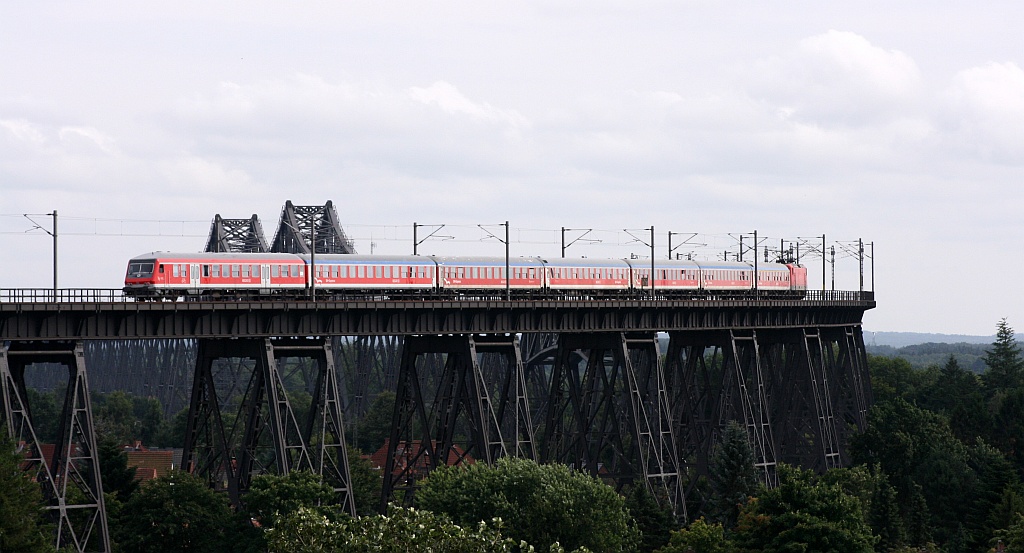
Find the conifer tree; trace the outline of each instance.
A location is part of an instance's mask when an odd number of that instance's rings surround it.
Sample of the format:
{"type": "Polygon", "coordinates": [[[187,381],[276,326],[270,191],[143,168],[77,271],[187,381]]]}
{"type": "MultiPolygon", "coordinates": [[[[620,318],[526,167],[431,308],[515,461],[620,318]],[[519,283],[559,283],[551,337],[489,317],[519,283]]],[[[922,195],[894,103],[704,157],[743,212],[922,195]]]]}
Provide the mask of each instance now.
{"type": "Polygon", "coordinates": [[[53,550],[48,541],[53,538],[49,535],[50,529],[44,519],[42,495],[38,485],[31,480],[21,467],[22,457],[15,452],[15,448],[4,427],[0,427],[0,551],[46,552],[53,550]]]}
{"type": "Polygon", "coordinates": [[[868,521],[872,529],[873,534],[880,538],[876,548],[880,551],[889,551],[905,544],[905,532],[900,514],[896,489],[890,484],[887,475],[876,467],[876,473],[875,488],[870,503],[870,510],[868,514],[868,521]]]}
{"type": "Polygon", "coordinates": [[[712,456],[710,470],[710,479],[714,495],[712,506],[714,514],[714,520],[720,522],[727,528],[735,526],[741,508],[747,501],[749,497],[756,495],[759,485],[756,474],[754,454],[749,442],[746,431],[742,425],[735,421],[729,421],[724,430],[722,440],[712,456]]]}
{"type": "Polygon", "coordinates": [[[1019,388],[1024,381],[1024,360],[1021,356],[1021,350],[1014,337],[1014,331],[1008,324],[1005,317],[997,325],[997,333],[991,349],[986,353],[983,359],[988,368],[984,375],[984,381],[991,397],[995,392],[1019,388]]]}

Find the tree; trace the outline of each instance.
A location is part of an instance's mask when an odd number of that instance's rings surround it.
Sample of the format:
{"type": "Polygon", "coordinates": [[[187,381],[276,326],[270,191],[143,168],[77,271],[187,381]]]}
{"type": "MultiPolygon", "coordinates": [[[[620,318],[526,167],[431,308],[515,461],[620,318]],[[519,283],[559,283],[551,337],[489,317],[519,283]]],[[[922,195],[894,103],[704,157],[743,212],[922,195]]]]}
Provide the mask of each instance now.
{"type": "Polygon", "coordinates": [[[755,459],[745,428],[739,422],[730,420],[724,430],[722,440],[712,455],[710,470],[710,482],[714,492],[713,507],[714,520],[721,522],[726,528],[734,527],[737,521],[740,509],[750,497],[756,495],[759,485],[755,468],[755,459]]]}
{"type": "Polygon", "coordinates": [[[908,361],[902,358],[871,355],[868,359],[868,366],[871,378],[872,391],[877,402],[882,402],[900,398],[913,400],[920,395],[920,391],[926,384],[925,374],[921,371],[915,371],[908,361]]]}
{"type": "Polygon", "coordinates": [[[139,488],[139,483],[135,479],[136,469],[127,467],[128,457],[122,448],[117,442],[110,439],[101,439],[98,445],[99,462],[102,482],[105,493],[112,494],[122,503],[128,500],[139,488]]]}
{"type": "Polygon", "coordinates": [[[139,553],[173,551],[220,551],[229,548],[232,540],[233,517],[226,496],[211,490],[202,479],[182,471],[173,471],[167,475],[150,481],[125,503],[117,528],[116,540],[125,550],[139,553]]]}
{"type": "Polygon", "coordinates": [[[764,553],[802,551],[841,551],[847,553],[872,553],[875,539],[863,517],[860,501],[844,492],[840,486],[817,481],[814,473],[779,464],[779,487],[762,492],[758,497],[750,500],[741,511],[738,525],[734,534],[734,540],[739,550],[764,553]]]}
{"type": "Polygon", "coordinates": [[[373,467],[372,463],[361,455],[358,449],[348,446],[347,453],[352,491],[358,516],[378,514],[378,509],[383,482],[382,471],[373,467]]]}
{"type": "Polygon", "coordinates": [[[638,530],[632,523],[622,498],[611,488],[593,477],[558,464],[539,465],[535,461],[505,457],[492,466],[481,463],[440,468],[432,471],[416,494],[417,506],[450,516],[457,525],[470,526],[496,518],[503,520],[509,537],[526,542],[544,550],[556,542],[569,549],[585,547],[594,552],[634,551],[639,540],[638,530]]]}
{"type": "Polygon", "coordinates": [[[654,496],[642,482],[632,486],[625,497],[625,505],[641,534],[640,551],[645,552],[653,551],[667,544],[669,540],[671,531],[675,528],[672,511],[666,504],[660,505],[654,496]]]}
{"type": "Polygon", "coordinates": [[[890,485],[888,479],[884,473],[879,470],[875,488],[867,516],[867,520],[872,529],[872,533],[879,538],[878,547],[879,551],[888,551],[904,545],[906,537],[902,519],[900,515],[896,489],[890,485]]]}
{"type": "Polygon", "coordinates": [[[15,451],[15,446],[4,428],[0,427],[0,551],[49,552],[55,549],[49,544],[51,529],[44,518],[42,495],[38,485],[31,480],[21,467],[23,457],[15,451]]]}
{"type": "Polygon", "coordinates": [[[935,377],[922,391],[919,398],[904,398],[934,412],[945,415],[949,420],[952,431],[962,442],[971,443],[979,436],[989,437],[992,433],[991,422],[983,385],[980,377],[975,373],[964,369],[951,353],[942,367],[930,367],[926,370],[935,371],[935,377]]]}
{"type": "Polygon", "coordinates": [[[367,412],[357,425],[357,445],[360,450],[369,454],[376,452],[390,435],[396,395],[390,391],[384,391],[379,393],[371,404],[367,412]]]}
{"type": "MultiPolygon", "coordinates": [[[[495,521],[468,526],[459,526],[443,515],[421,510],[392,507],[387,514],[350,519],[346,517],[333,521],[312,509],[302,508],[284,517],[277,526],[267,531],[268,550],[273,553],[319,553],[323,552],[370,553],[407,553],[411,551],[433,551],[449,553],[507,553],[518,552],[529,553],[535,551],[530,545],[511,540],[502,536],[495,521]]],[[[551,552],[564,551],[561,547],[554,547],[551,552]]]]}
{"type": "Polygon", "coordinates": [[[722,523],[708,523],[702,516],[685,528],[671,533],[669,544],[656,552],[659,553],[726,553],[732,550],[732,543],[726,539],[722,523]]]}
{"type": "Polygon", "coordinates": [[[323,482],[321,476],[309,471],[291,471],[283,475],[263,474],[255,477],[243,499],[246,512],[264,527],[273,527],[281,516],[304,507],[324,514],[333,507],[337,500],[333,488],[323,482]]]}
{"type": "Polygon", "coordinates": [[[1004,317],[997,325],[996,338],[991,348],[985,355],[983,359],[988,369],[984,374],[984,380],[990,396],[1000,390],[1008,390],[1020,387],[1024,380],[1024,360],[1021,356],[1020,348],[1014,338],[1014,332],[1004,317]]]}
{"type": "Polygon", "coordinates": [[[969,449],[953,435],[945,418],[910,404],[901,399],[875,404],[869,413],[868,429],[850,439],[853,462],[870,466],[879,465],[897,490],[905,527],[912,545],[921,545],[912,540],[918,526],[910,521],[910,517],[921,517],[926,523],[924,529],[934,528],[936,537],[944,541],[953,535],[964,516],[965,503],[969,504],[974,493],[976,475],[968,463],[969,449]],[[915,496],[916,492],[921,494],[921,502],[915,496]]]}

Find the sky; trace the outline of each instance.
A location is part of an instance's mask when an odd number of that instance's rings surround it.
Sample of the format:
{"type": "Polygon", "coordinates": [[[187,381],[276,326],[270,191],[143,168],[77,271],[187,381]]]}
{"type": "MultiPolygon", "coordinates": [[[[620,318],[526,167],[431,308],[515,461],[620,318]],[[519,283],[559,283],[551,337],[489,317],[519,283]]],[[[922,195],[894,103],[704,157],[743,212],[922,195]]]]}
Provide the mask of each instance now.
{"type": "MultiPolygon", "coordinates": [[[[865,330],[990,335],[1001,318],[1024,331],[1024,216],[1024,2],[995,0],[987,2],[654,1],[374,2],[148,1],[0,2],[0,288],[45,288],[52,285],[52,211],[58,211],[58,267],[60,287],[119,288],[128,258],[154,250],[202,251],[215,213],[229,219],[258,215],[271,241],[284,203],[333,206],[360,253],[412,253],[412,224],[446,225],[418,246],[421,254],[504,254],[501,223],[509,221],[511,255],[558,257],[563,226],[570,229],[567,257],[649,256],[649,227],[655,227],[655,254],[666,257],[670,230],[679,254],[708,258],[737,252],[740,234],[749,246],[755,229],[762,247],[799,242],[814,287],[822,286],[821,236],[836,250],[835,288],[859,288],[858,239],[866,242],[865,289],[875,289],[878,306],[864,315],[865,330]]],[[[831,288],[831,256],[826,257],[824,281],[831,288]]]]}

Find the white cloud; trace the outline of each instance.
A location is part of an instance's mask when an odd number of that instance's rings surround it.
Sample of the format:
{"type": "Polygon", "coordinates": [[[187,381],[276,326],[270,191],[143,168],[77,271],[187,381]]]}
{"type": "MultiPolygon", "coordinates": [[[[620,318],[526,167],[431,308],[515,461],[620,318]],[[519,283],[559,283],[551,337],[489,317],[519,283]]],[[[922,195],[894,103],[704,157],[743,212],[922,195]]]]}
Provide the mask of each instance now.
{"type": "Polygon", "coordinates": [[[45,138],[42,132],[32,123],[23,119],[9,120],[4,120],[0,119],[0,126],[5,129],[18,140],[24,142],[35,145],[40,145],[45,142],[45,138]]]}
{"type": "Polygon", "coordinates": [[[419,102],[429,105],[436,105],[448,114],[461,114],[484,120],[502,122],[515,129],[526,127],[530,124],[523,116],[513,110],[500,110],[487,103],[475,103],[462,94],[455,86],[443,81],[438,81],[425,88],[414,87],[410,89],[410,97],[419,102]]]}
{"type": "Polygon", "coordinates": [[[992,63],[959,72],[944,95],[944,112],[940,114],[950,132],[955,133],[954,141],[962,148],[969,150],[983,158],[1002,163],[1024,164],[1024,79],[1024,71],[1014,62],[992,63]]]}
{"type": "Polygon", "coordinates": [[[84,127],[71,126],[67,127],[62,127],[58,132],[58,136],[61,142],[66,146],[70,148],[76,148],[83,144],[83,138],[87,148],[97,148],[106,154],[115,155],[120,153],[117,148],[113,139],[109,136],[92,127],[84,127]]]}
{"type": "Polygon", "coordinates": [[[916,112],[914,105],[919,101],[924,90],[920,71],[914,60],[902,51],[882,49],[856,33],[832,30],[822,34],[803,39],[793,52],[761,61],[752,68],[752,91],[768,101],[789,117],[826,126],[856,126],[867,125],[916,112]]]}

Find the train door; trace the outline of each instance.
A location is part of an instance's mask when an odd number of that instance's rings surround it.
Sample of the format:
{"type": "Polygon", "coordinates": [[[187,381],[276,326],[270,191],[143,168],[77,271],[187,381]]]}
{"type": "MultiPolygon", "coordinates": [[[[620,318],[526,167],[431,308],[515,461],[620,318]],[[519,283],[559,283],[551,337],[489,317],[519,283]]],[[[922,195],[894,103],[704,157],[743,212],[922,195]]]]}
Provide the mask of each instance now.
{"type": "Polygon", "coordinates": [[[197,263],[192,263],[189,267],[189,292],[193,294],[199,294],[201,283],[200,279],[201,273],[201,266],[197,263]]]}
{"type": "Polygon", "coordinates": [[[260,294],[269,294],[271,286],[271,273],[270,264],[260,264],[260,277],[261,287],[260,294]]]}

